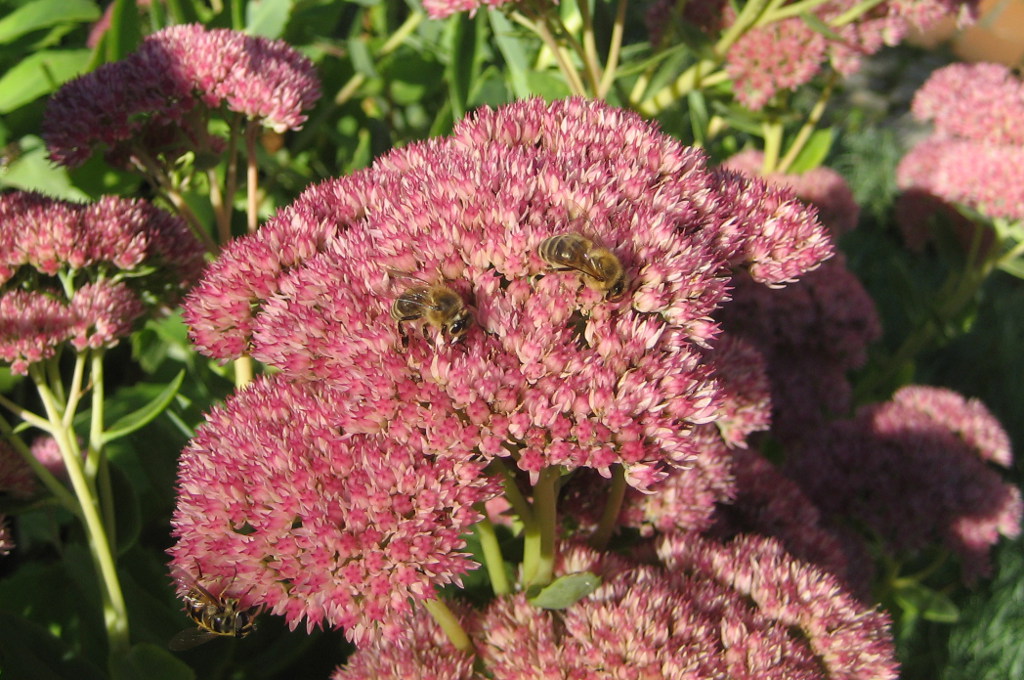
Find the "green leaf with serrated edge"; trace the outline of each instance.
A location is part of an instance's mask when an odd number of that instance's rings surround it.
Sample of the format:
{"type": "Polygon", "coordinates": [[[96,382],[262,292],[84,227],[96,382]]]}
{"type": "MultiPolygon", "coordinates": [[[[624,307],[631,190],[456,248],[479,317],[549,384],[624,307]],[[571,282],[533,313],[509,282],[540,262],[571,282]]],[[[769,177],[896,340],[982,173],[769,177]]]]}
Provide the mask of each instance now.
{"type": "Polygon", "coordinates": [[[0,44],[7,44],[30,32],[60,24],[92,22],[99,18],[100,12],[95,3],[85,0],[37,0],[23,5],[7,14],[0,22],[0,44]]]}
{"type": "Polygon", "coordinates": [[[592,593],[601,583],[601,579],[597,575],[587,572],[566,575],[558,578],[548,585],[540,589],[536,594],[529,598],[529,602],[534,606],[545,609],[565,609],[592,593]]]}
{"type": "Polygon", "coordinates": [[[530,97],[532,93],[530,89],[527,77],[531,70],[527,56],[528,52],[524,42],[517,37],[515,28],[504,15],[490,7],[487,11],[498,47],[505,61],[510,85],[515,96],[520,99],[530,97]]]}
{"type": "Polygon", "coordinates": [[[246,6],[246,33],[274,39],[280,38],[290,18],[294,4],[294,0],[249,0],[246,6]]]}
{"type": "Polygon", "coordinates": [[[181,385],[186,372],[182,370],[178,374],[163,391],[148,403],[139,409],[121,418],[103,433],[99,445],[103,445],[128,434],[144,426],[163,412],[173,399],[181,385]]]}
{"type": "Polygon", "coordinates": [[[194,671],[184,662],[167,650],[157,645],[150,643],[140,643],[132,647],[127,654],[113,659],[111,666],[111,674],[112,680],[195,680],[196,676],[194,671]]]}
{"type": "Polygon", "coordinates": [[[834,132],[832,128],[828,128],[814,131],[787,171],[790,174],[801,174],[820,166],[828,155],[832,147],[834,139],[834,132]]]}
{"type": "Polygon", "coordinates": [[[6,71],[0,79],[0,114],[7,114],[26,104],[54,91],[67,81],[82,73],[91,54],[90,50],[49,50],[34,53],[6,71]]]}

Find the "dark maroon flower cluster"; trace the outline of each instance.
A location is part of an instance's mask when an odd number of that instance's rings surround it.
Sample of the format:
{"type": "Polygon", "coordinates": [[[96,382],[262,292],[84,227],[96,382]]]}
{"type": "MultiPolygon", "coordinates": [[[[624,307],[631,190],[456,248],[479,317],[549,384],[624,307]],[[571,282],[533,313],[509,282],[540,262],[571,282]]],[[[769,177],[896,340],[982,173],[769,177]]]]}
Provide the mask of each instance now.
{"type": "Polygon", "coordinates": [[[744,277],[736,277],[733,303],[723,308],[721,316],[727,331],[735,333],[752,343],[764,355],[771,384],[773,434],[785,441],[794,441],[813,431],[830,417],[847,413],[851,405],[851,388],[846,373],[863,365],[867,357],[867,346],[881,335],[880,323],[873,302],[861,283],[846,267],[844,258],[837,256],[796,284],[777,290],[765,288],[744,277]]]}
{"type": "Polygon", "coordinates": [[[0,196],[0,359],[11,363],[14,372],[25,373],[28,365],[52,356],[58,346],[67,340],[78,350],[112,345],[130,332],[133,324],[151,305],[173,304],[204,267],[202,248],[181,220],[144,202],[106,196],[94,204],[75,204],[28,192],[13,192],[0,196]]]}
{"type": "Polygon", "coordinates": [[[993,416],[979,403],[944,389],[918,386],[900,389],[890,402],[863,407],[854,419],[838,421],[804,444],[786,467],[789,473],[825,513],[851,517],[879,534],[893,550],[915,550],[940,541],[962,556],[966,581],[988,572],[988,550],[1001,536],[1018,536],[1022,511],[1021,491],[1005,482],[987,463],[1008,466],[1011,460],[1007,437],[993,416]]]}
{"type": "Polygon", "coordinates": [[[319,97],[319,85],[312,63],[285,43],[225,29],[207,29],[198,24],[169,27],[145,38],[137,51],[123,60],[107,64],[62,86],[49,102],[43,122],[43,135],[54,162],[73,167],[82,164],[96,149],[103,149],[112,162],[124,164],[131,159],[143,164],[159,155],[172,161],[186,151],[219,150],[220,140],[211,138],[207,129],[207,111],[222,105],[279,132],[300,127],[305,120],[304,113],[319,97]]]}

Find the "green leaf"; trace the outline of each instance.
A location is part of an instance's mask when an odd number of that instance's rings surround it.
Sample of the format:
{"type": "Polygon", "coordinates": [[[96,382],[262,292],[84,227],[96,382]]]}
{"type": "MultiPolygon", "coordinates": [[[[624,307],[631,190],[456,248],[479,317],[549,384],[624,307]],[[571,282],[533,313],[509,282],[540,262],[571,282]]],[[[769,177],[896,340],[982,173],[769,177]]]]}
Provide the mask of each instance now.
{"type": "Polygon", "coordinates": [[[73,654],[63,642],[53,636],[42,627],[5,611],[0,611],[0,629],[3,633],[0,637],[0,676],[14,680],[21,678],[36,680],[101,680],[105,677],[101,671],[73,654]]]}
{"type": "Polygon", "coordinates": [[[565,609],[592,593],[601,583],[601,579],[597,575],[587,572],[581,572],[563,576],[556,579],[551,583],[529,598],[530,603],[537,607],[545,609],[565,609]]]}
{"type": "Polygon", "coordinates": [[[1018,278],[1024,279],[1024,260],[1018,258],[1000,263],[999,269],[1018,278]]]}
{"type": "Polygon", "coordinates": [[[490,8],[487,11],[499,50],[504,58],[510,84],[516,98],[529,98],[532,93],[527,78],[531,70],[527,55],[527,49],[523,41],[519,39],[515,28],[501,12],[490,8]]]}
{"type": "Polygon", "coordinates": [[[710,118],[708,112],[707,103],[703,91],[699,90],[691,90],[687,95],[688,108],[694,140],[702,146],[704,145],[710,118]]]}
{"type": "Polygon", "coordinates": [[[110,26],[104,37],[105,60],[109,62],[121,60],[135,49],[140,43],[142,34],[139,18],[139,13],[134,0],[115,0],[114,7],[111,13],[111,21],[110,26]]]}
{"type": "Polygon", "coordinates": [[[126,435],[144,426],[163,412],[173,399],[181,385],[186,372],[182,370],[163,391],[147,404],[135,411],[121,418],[104,432],[99,443],[101,446],[126,435]]]}
{"type": "Polygon", "coordinates": [[[828,155],[832,147],[834,139],[834,130],[830,128],[815,130],[786,172],[790,174],[801,174],[820,166],[828,155]]]}
{"type": "Polygon", "coordinates": [[[195,680],[196,676],[194,671],[186,664],[164,648],[151,643],[141,643],[133,646],[127,654],[119,658],[114,659],[111,666],[113,680],[195,680]]]}
{"type": "Polygon", "coordinates": [[[527,81],[531,90],[534,95],[540,96],[549,101],[564,98],[570,96],[571,92],[568,85],[565,80],[560,74],[550,71],[530,71],[527,75],[527,81]]]}
{"type": "Polygon", "coordinates": [[[0,20],[0,44],[7,44],[33,31],[61,24],[80,22],[92,22],[99,18],[100,12],[95,3],[85,0],[38,0],[22,5],[0,20]]]}
{"type": "Polygon", "coordinates": [[[352,65],[355,71],[370,79],[378,77],[378,73],[368,46],[364,40],[357,38],[353,38],[346,42],[352,65]]]}
{"type": "Polygon", "coordinates": [[[845,41],[844,37],[835,32],[830,26],[817,16],[809,12],[802,12],[800,17],[811,29],[819,33],[829,40],[839,43],[843,43],[845,41]]]}
{"type": "Polygon", "coordinates": [[[894,591],[894,598],[904,611],[913,616],[919,616],[924,619],[937,622],[948,623],[955,623],[959,617],[959,609],[947,596],[916,581],[902,584],[894,591]]]}
{"type": "Polygon", "coordinates": [[[477,57],[477,40],[476,21],[463,12],[454,16],[450,25],[450,57],[445,73],[448,86],[453,119],[459,120],[464,117],[472,84],[477,57]]]}
{"type": "Polygon", "coordinates": [[[294,4],[294,0],[249,0],[246,9],[246,31],[251,34],[276,39],[281,37],[290,18],[294,4]]]}
{"type": "Polygon", "coordinates": [[[7,71],[0,80],[0,114],[7,114],[44,95],[53,92],[62,84],[83,72],[91,54],[90,50],[50,50],[33,53],[7,71]]]}
{"type": "Polygon", "coordinates": [[[142,524],[139,500],[131,482],[123,471],[116,465],[108,463],[110,472],[112,492],[114,499],[115,528],[118,554],[123,554],[135,544],[140,534],[142,524]]]}

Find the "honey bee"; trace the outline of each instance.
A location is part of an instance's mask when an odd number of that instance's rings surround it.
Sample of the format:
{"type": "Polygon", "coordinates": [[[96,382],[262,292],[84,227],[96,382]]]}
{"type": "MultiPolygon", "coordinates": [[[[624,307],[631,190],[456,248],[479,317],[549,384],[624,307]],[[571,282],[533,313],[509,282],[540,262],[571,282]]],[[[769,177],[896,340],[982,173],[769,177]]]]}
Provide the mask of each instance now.
{"type": "MultiPolygon", "coordinates": [[[[219,637],[226,636],[242,638],[253,632],[256,628],[255,619],[263,607],[240,609],[238,598],[230,598],[223,595],[216,596],[191,577],[187,577],[189,588],[184,597],[186,615],[195,622],[197,627],[184,629],[173,636],[168,643],[168,648],[174,651],[184,651],[219,637]]],[[[186,578],[179,578],[183,583],[186,578]]]]}
{"type": "Polygon", "coordinates": [[[624,269],[618,257],[608,249],[597,244],[577,233],[562,233],[545,239],[538,248],[541,258],[558,270],[574,270],[583,274],[583,280],[588,286],[604,293],[608,298],[617,298],[624,292],[625,284],[624,269]]]}
{"type": "Polygon", "coordinates": [[[448,338],[449,343],[457,342],[468,331],[472,317],[460,295],[444,284],[418,285],[407,288],[393,303],[391,309],[391,317],[400,322],[422,319],[428,324],[440,330],[442,337],[448,338]]]}

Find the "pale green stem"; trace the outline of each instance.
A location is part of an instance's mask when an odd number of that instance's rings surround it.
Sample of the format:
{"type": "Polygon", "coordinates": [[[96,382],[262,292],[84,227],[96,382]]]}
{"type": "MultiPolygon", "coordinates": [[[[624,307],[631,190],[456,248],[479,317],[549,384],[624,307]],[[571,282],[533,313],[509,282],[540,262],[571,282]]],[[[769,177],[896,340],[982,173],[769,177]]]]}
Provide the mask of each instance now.
{"type": "Polygon", "coordinates": [[[626,15],[627,0],[618,0],[616,15],[612,29],[611,40],[608,57],[597,91],[597,98],[604,99],[607,95],[615,79],[619,63],[626,15]]]}
{"type": "Polygon", "coordinates": [[[802,1],[783,6],[781,2],[774,2],[772,7],[767,8],[755,25],[761,26],[797,16],[805,13],[810,12],[826,2],[826,0],[802,0],[802,1]]]}
{"type": "MultiPolygon", "coordinates": [[[[488,573],[494,594],[499,596],[508,594],[512,591],[505,569],[504,560],[494,526],[486,516],[474,526],[475,531],[480,542],[483,553],[484,563],[488,573]]],[[[481,513],[486,511],[480,508],[481,513]]]]}
{"type": "Polygon", "coordinates": [[[255,121],[248,121],[246,126],[245,137],[247,156],[247,227],[250,234],[258,229],[258,168],[256,148],[256,141],[260,127],[255,121]]]}
{"type": "Polygon", "coordinates": [[[566,78],[573,94],[586,97],[586,89],[575,68],[570,64],[565,52],[555,39],[544,22],[533,22],[518,11],[514,11],[509,15],[513,20],[539,36],[555,57],[561,71],[566,78]]]}
{"type": "Polygon", "coordinates": [[[782,135],[782,124],[773,118],[762,123],[762,132],[764,140],[764,156],[761,171],[762,175],[767,175],[775,171],[777,166],[781,147],[782,135]]]}
{"type": "Polygon", "coordinates": [[[886,0],[866,0],[856,5],[837,17],[831,20],[829,24],[834,27],[840,27],[852,22],[859,18],[864,14],[886,0]]]}
{"type": "Polygon", "coordinates": [[[69,511],[80,516],[79,505],[75,498],[59,480],[44,466],[38,461],[22,438],[16,433],[6,419],[0,416],[0,429],[7,440],[19,453],[55,498],[69,511]]]}
{"type": "Polygon", "coordinates": [[[600,96],[600,84],[603,80],[594,32],[593,21],[589,5],[589,0],[578,0],[577,3],[583,23],[582,35],[583,39],[582,48],[580,54],[596,96],[600,96]]]}
{"type": "Polygon", "coordinates": [[[69,388],[69,395],[62,422],[63,428],[70,428],[73,423],[73,419],[83,392],[82,387],[84,375],[85,362],[85,352],[76,353],[74,370],[69,388]]]}
{"type": "Polygon", "coordinates": [[[523,575],[526,586],[545,586],[552,581],[556,555],[555,544],[555,537],[557,525],[557,487],[560,477],[560,469],[556,466],[544,468],[540,471],[538,480],[533,490],[533,499],[534,521],[525,528],[524,535],[524,558],[523,575]],[[531,557],[528,563],[526,557],[531,557]],[[527,571],[527,564],[531,567],[527,571]]]}
{"type": "MultiPolygon", "coordinates": [[[[61,379],[60,370],[58,361],[47,361],[43,363],[47,376],[48,382],[58,403],[65,406],[67,402],[67,397],[65,393],[63,383],[61,379]]],[[[73,297],[73,293],[68,298],[73,297]]]]}
{"type": "Polygon", "coordinates": [[[597,528],[590,540],[590,546],[602,552],[606,549],[612,535],[616,528],[626,490],[625,474],[621,465],[615,465],[612,470],[611,484],[603,512],[597,528]]]}
{"type": "Polygon", "coordinates": [[[227,233],[221,235],[223,246],[231,240],[230,227],[231,218],[234,208],[234,199],[237,191],[238,177],[238,140],[243,119],[241,114],[235,114],[229,122],[229,135],[226,153],[227,163],[225,174],[226,220],[228,227],[227,233]]]}
{"type": "Polygon", "coordinates": [[[457,650],[468,653],[474,653],[474,648],[471,641],[455,615],[451,611],[440,599],[423,600],[423,605],[442,629],[452,644],[457,650]]]}
{"type": "Polygon", "coordinates": [[[4,395],[0,393],[0,404],[26,422],[39,429],[51,434],[53,434],[53,429],[49,421],[11,401],[4,395]]]}
{"type": "Polygon", "coordinates": [[[253,381],[254,377],[254,367],[252,358],[246,354],[234,360],[234,380],[236,389],[244,387],[253,381]]]}
{"type": "Polygon", "coordinates": [[[231,211],[230,206],[225,203],[225,198],[221,188],[219,179],[217,175],[216,168],[209,168],[207,171],[207,176],[210,189],[210,201],[214,212],[219,243],[223,245],[227,243],[231,238],[230,227],[230,215],[231,211]]]}
{"type": "Polygon", "coordinates": [[[704,75],[705,70],[717,68],[718,62],[710,60],[702,60],[689,68],[674,81],[659,91],[652,97],[638,105],[638,110],[647,115],[656,115],[691,91],[703,87],[709,87],[729,80],[730,76],[723,70],[715,71],[704,75]]]}
{"type": "MultiPolygon", "coordinates": [[[[408,36],[412,34],[422,22],[426,15],[420,11],[413,11],[403,23],[389,38],[382,46],[377,56],[384,56],[389,54],[402,44],[408,36]]],[[[334,103],[338,105],[344,104],[365,81],[365,76],[361,73],[355,73],[335,96],[334,103]]]]}
{"type": "Polygon", "coordinates": [[[733,24],[725,30],[715,46],[715,53],[720,56],[724,56],[731,46],[756,23],[765,9],[769,4],[769,0],[750,0],[743,8],[733,24]]]}
{"type": "Polygon", "coordinates": [[[98,504],[92,489],[84,474],[80,453],[73,430],[62,427],[60,413],[51,390],[37,372],[33,377],[50,422],[52,433],[56,441],[78,502],[89,540],[90,551],[100,579],[105,624],[112,656],[120,656],[127,653],[130,645],[126,607],[115,567],[112,550],[99,513],[98,504]]]}
{"type": "Polygon", "coordinates": [[[786,173],[795,161],[815,130],[822,117],[832,92],[836,79],[834,72],[829,78],[818,99],[801,128],[798,132],[785,155],[776,167],[776,172],[786,173]]]}
{"type": "Polygon", "coordinates": [[[219,247],[177,189],[167,186],[164,190],[167,197],[180,215],[189,225],[194,233],[202,242],[208,252],[215,254],[219,252],[219,247]]]}
{"type": "Polygon", "coordinates": [[[90,363],[91,379],[93,386],[89,441],[87,451],[88,459],[87,476],[91,467],[99,486],[98,493],[108,538],[111,545],[116,545],[116,524],[113,492],[107,455],[103,447],[105,403],[105,388],[103,358],[104,354],[103,349],[93,350],[90,363]]]}

